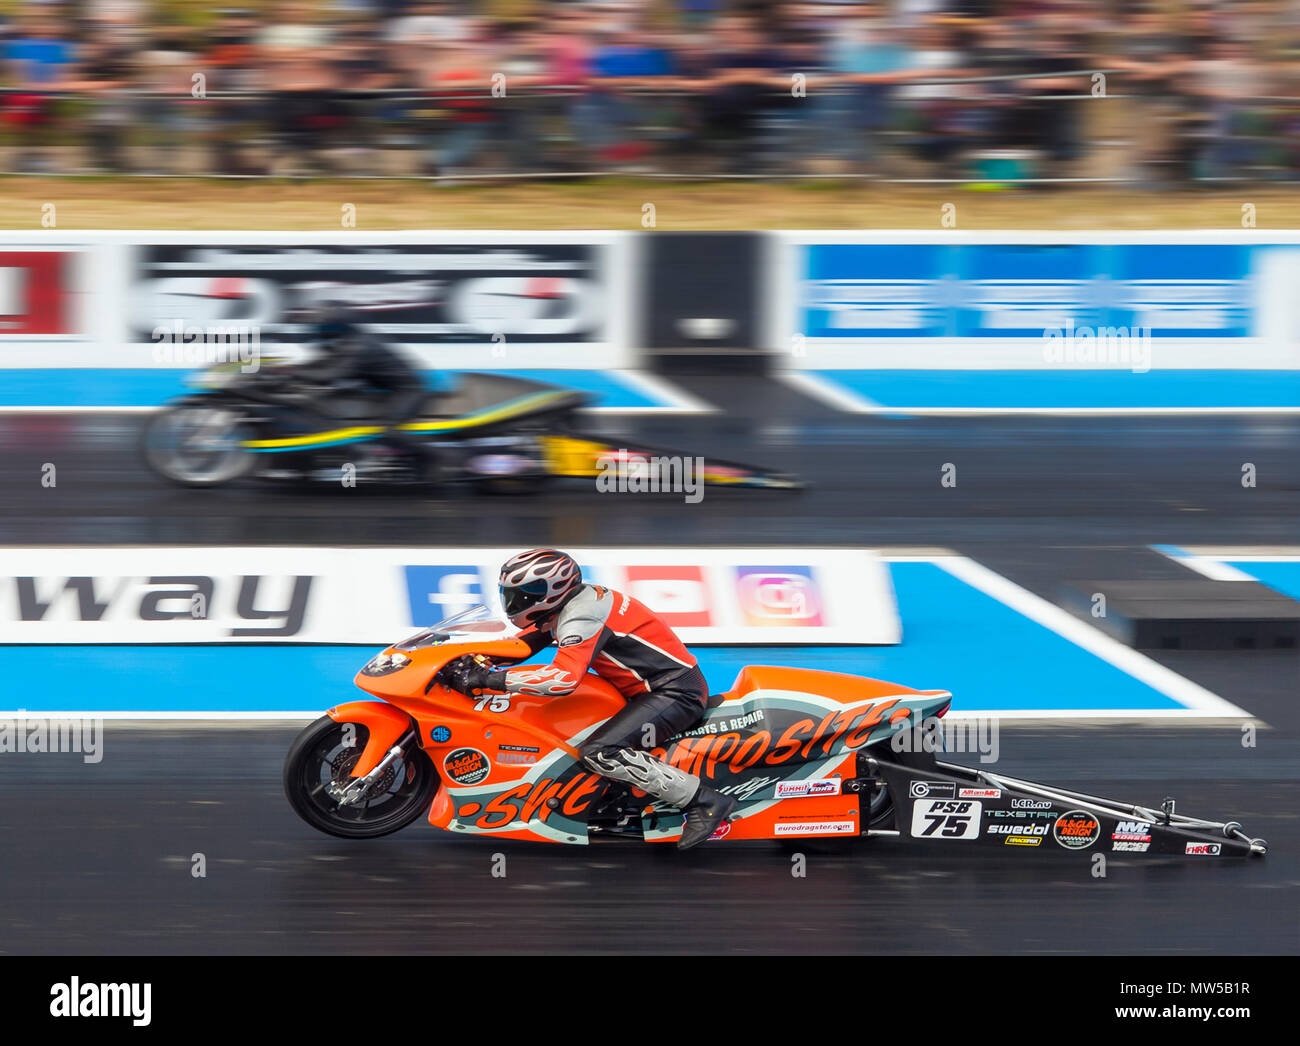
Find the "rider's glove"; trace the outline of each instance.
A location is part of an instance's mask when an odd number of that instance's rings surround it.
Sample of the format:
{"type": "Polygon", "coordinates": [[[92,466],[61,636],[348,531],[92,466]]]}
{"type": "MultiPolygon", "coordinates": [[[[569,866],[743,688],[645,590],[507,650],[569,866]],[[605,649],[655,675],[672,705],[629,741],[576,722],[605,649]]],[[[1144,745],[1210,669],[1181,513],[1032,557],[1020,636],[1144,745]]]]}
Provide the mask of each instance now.
{"type": "Polygon", "coordinates": [[[443,671],[443,677],[449,687],[468,696],[472,696],[486,689],[501,690],[504,685],[504,670],[494,671],[481,664],[471,655],[466,655],[449,662],[443,671]]]}

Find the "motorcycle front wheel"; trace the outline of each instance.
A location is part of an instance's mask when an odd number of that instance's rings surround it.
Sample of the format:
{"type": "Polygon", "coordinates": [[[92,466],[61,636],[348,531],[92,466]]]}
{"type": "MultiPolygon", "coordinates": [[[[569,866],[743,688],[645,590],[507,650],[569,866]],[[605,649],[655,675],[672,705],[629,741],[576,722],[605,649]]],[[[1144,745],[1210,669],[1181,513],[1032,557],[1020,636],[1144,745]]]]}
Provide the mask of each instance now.
{"type": "Polygon", "coordinates": [[[242,446],[244,431],[240,411],[220,406],[186,405],[166,409],[150,419],[142,433],[142,449],[146,462],[157,472],[171,482],[190,487],[209,487],[231,482],[249,473],[255,465],[255,456],[242,446]]]}
{"type": "Polygon", "coordinates": [[[283,768],[283,787],[290,805],[302,819],[322,832],[344,838],[374,838],[398,831],[428,811],[439,784],[438,774],[426,754],[413,741],[395,764],[389,766],[360,799],[347,804],[340,803],[340,791],[354,780],[349,775],[364,750],[369,733],[363,724],[340,723],[326,716],[306,727],[293,742],[283,768]]]}

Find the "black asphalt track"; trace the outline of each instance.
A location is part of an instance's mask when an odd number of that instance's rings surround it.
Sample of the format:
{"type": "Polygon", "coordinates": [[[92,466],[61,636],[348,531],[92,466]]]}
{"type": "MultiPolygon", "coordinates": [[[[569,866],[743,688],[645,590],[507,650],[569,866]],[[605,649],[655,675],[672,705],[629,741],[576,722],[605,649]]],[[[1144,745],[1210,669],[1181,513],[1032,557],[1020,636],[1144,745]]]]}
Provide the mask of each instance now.
{"type": "Polygon", "coordinates": [[[381,841],[353,842],[322,836],[295,818],[280,793],[279,768],[295,727],[134,729],[109,723],[101,764],[84,765],[78,756],[9,755],[0,760],[0,878],[7,886],[0,941],[8,954],[434,953],[916,953],[1295,954],[1300,944],[1300,830],[1295,808],[1300,755],[1294,733],[1260,730],[1256,749],[1242,749],[1239,730],[1218,728],[1002,728],[998,770],[1147,803],[1175,795],[1180,812],[1237,819],[1272,846],[1265,858],[1230,860],[1109,855],[1105,878],[1097,878],[1088,857],[1054,850],[1003,852],[885,838],[840,842],[708,843],[683,855],[669,846],[614,842],[568,847],[451,837],[419,823],[381,841]],[[206,878],[190,873],[195,853],[206,858],[206,878]],[[802,854],[805,876],[792,874],[802,854]]]}

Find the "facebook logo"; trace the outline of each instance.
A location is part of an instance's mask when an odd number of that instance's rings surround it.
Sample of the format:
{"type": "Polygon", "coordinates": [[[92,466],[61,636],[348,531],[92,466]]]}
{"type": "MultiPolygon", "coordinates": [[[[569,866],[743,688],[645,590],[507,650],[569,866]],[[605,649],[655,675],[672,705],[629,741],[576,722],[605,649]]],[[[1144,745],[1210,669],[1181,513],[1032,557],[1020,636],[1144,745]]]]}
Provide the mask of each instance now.
{"type": "Polygon", "coordinates": [[[480,568],[469,565],[450,566],[405,566],[405,570],[412,625],[426,627],[478,604],[496,605],[495,585],[484,590],[480,568]]]}

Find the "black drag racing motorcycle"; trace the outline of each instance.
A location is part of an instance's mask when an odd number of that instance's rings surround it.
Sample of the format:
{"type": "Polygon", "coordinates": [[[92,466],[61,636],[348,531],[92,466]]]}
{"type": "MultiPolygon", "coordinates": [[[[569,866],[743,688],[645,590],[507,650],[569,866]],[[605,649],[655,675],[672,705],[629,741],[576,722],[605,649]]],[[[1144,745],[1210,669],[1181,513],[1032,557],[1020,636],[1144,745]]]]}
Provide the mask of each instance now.
{"type": "MultiPolygon", "coordinates": [[[[196,391],[172,401],[148,421],[142,433],[142,452],[147,463],[164,478],[188,487],[215,487],[249,477],[338,483],[341,478],[402,485],[465,482],[490,492],[533,492],[555,477],[593,478],[614,469],[635,482],[620,489],[674,491],[690,456],[678,451],[617,443],[579,431],[576,412],[591,402],[588,393],[506,375],[466,372],[450,391],[431,393],[416,417],[397,427],[402,437],[396,441],[385,427],[364,422],[363,404],[330,395],[332,389],[310,384],[301,371],[283,361],[263,361],[257,371],[244,373],[237,363],[215,365],[190,379],[196,391]]],[[[703,468],[693,481],[711,486],[795,490],[803,485],[792,477],[733,462],[703,457],[703,468]]]]}

